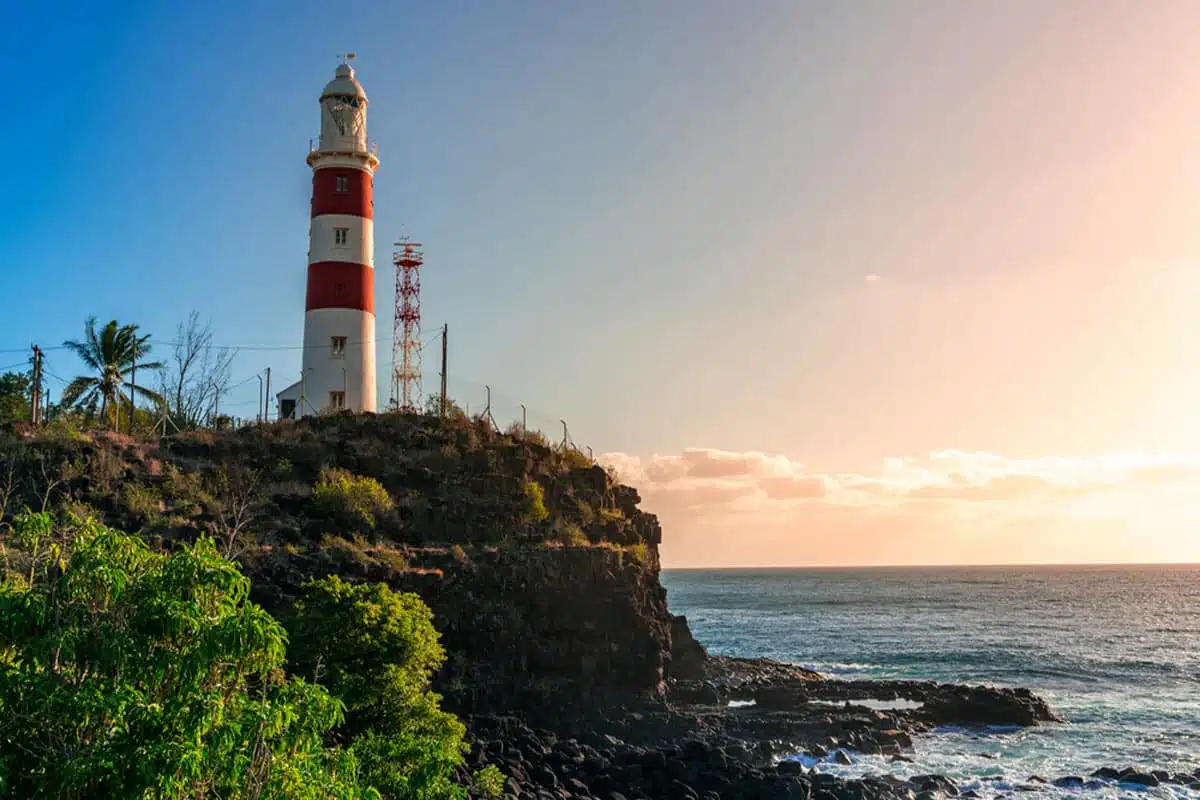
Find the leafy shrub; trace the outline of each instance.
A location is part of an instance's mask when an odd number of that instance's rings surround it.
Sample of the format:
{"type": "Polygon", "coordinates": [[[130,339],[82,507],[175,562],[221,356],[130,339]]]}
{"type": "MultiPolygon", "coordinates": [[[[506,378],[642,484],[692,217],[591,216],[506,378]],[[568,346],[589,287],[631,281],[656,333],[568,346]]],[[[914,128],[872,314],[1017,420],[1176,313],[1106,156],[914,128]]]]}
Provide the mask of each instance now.
{"type": "Polygon", "coordinates": [[[627,520],[621,509],[618,508],[602,507],[599,511],[601,517],[607,522],[621,522],[627,520]]]}
{"type": "Polygon", "coordinates": [[[545,504],[544,493],[540,484],[535,481],[527,479],[524,483],[522,517],[525,522],[541,522],[547,519],[549,514],[545,504]]]}
{"type": "Polygon", "coordinates": [[[492,798],[499,798],[504,792],[506,777],[495,765],[489,765],[474,774],[473,787],[477,792],[492,798]]]}
{"type": "Polygon", "coordinates": [[[650,555],[646,543],[636,543],[624,549],[627,551],[637,564],[644,566],[648,566],[650,562],[650,555]]]}
{"type": "Polygon", "coordinates": [[[131,482],[124,485],[123,492],[125,504],[129,510],[144,520],[152,520],[160,514],[163,509],[162,499],[156,490],[151,486],[131,482]]]}
{"type": "Polygon", "coordinates": [[[79,414],[72,412],[67,412],[56,416],[45,424],[39,433],[39,438],[47,441],[60,443],[88,441],[88,436],[84,433],[87,423],[86,418],[79,414]]]}
{"type": "Polygon", "coordinates": [[[591,542],[589,538],[577,524],[571,522],[567,522],[560,525],[557,531],[557,538],[563,545],[571,547],[581,547],[590,546],[591,542]]]}
{"type": "Polygon", "coordinates": [[[379,561],[386,564],[395,572],[405,572],[409,567],[407,560],[400,551],[389,547],[380,547],[373,551],[372,555],[379,561]]]}
{"type": "Polygon", "coordinates": [[[314,503],[323,511],[339,518],[356,530],[374,529],[381,517],[393,510],[394,506],[392,499],[384,487],[373,478],[356,475],[343,468],[322,468],[312,495],[314,503]]]}
{"type": "Polygon", "coordinates": [[[371,566],[372,560],[366,551],[370,545],[360,536],[355,536],[354,541],[341,536],[333,536],[325,535],[321,541],[321,550],[330,555],[335,561],[344,566],[352,565],[364,568],[371,566]]]}
{"type": "Polygon", "coordinates": [[[205,538],[168,556],[153,553],[137,538],[88,522],[79,523],[69,541],[57,533],[48,514],[20,517],[4,545],[26,550],[33,560],[29,581],[0,581],[0,784],[7,796],[28,798],[161,797],[378,798],[378,792],[360,787],[354,754],[324,745],[324,737],[343,719],[343,705],[323,688],[283,676],[286,634],[279,622],[248,600],[249,580],[205,538]]]}
{"type": "Polygon", "coordinates": [[[468,560],[468,556],[465,550],[461,545],[455,544],[450,549],[451,554],[460,562],[464,562],[468,560]]]}
{"type": "Polygon", "coordinates": [[[350,585],[335,576],[309,582],[288,623],[293,650],[293,671],[310,676],[346,703],[346,734],[351,749],[361,761],[364,779],[389,797],[436,798],[463,798],[465,790],[453,783],[453,773],[463,762],[465,729],[460,721],[439,709],[439,696],[430,689],[430,676],[446,659],[432,620],[432,613],[415,593],[396,593],[383,584],[350,585]]]}

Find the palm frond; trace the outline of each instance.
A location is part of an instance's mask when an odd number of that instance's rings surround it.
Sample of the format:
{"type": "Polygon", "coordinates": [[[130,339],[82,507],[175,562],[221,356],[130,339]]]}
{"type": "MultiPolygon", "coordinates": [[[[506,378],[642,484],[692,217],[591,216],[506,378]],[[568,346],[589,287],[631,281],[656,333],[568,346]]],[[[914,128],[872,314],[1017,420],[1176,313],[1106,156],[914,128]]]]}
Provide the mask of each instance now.
{"type": "Polygon", "coordinates": [[[157,404],[161,404],[165,403],[165,399],[162,394],[141,385],[134,386],[131,384],[125,384],[134,390],[136,394],[157,404]]]}
{"type": "Polygon", "coordinates": [[[90,391],[94,392],[99,384],[99,379],[88,376],[79,376],[70,382],[64,389],[61,398],[62,404],[67,406],[76,405],[84,395],[90,391]]]}
{"type": "Polygon", "coordinates": [[[166,365],[162,362],[155,362],[143,363],[139,362],[135,364],[131,363],[127,366],[122,368],[121,373],[122,377],[129,375],[135,369],[138,371],[146,370],[147,371],[154,371],[163,369],[166,365]]]}
{"type": "Polygon", "coordinates": [[[88,318],[85,323],[85,336],[83,342],[72,340],[63,341],[63,345],[69,348],[92,370],[99,371],[103,368],[99,359],[101,351],[95,328],[97,318],[93,317],[88,318]]]}

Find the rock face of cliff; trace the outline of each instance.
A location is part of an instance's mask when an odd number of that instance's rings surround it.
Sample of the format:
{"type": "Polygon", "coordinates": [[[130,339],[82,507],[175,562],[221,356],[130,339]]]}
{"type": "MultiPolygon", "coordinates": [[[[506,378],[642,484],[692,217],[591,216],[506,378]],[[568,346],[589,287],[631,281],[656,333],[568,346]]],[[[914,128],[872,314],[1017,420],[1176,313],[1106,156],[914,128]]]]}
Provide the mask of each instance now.
{"type": "Polygon", "coordinates": [[[284,613],[304,580],[333,573],[350,580],[375,580],[418,593],[431,608],[449,658],[436,683],[451,709],[464,712],[561,710],[564,704],[595,706],[661,697],[671,664],[673,631],[686,644],[683,663],[693,665],[702,649],[667,611],[666,594],[659,581],[659,522],[638,508],[639,494],[578,452],[550,447],[540,437],[502,434],[480,420],[441,420],[419,415],[382,414],[318,418],[233,431],[199,431],[147,443],[109,435],[4,442],[23,480],[18,493],[35,508],[48,493],[52,506],[98,513],[109,525],[136,532],[166,548],[207,532],[238,556],[253,580],[255,597],[275,613],[284,613]],[[331,467],[376,480],[395,504],[368,527],[350,530],[313,500],[320,472],[331,467]]]}
{"type": "Polygon", "coordinates": [[[519,710],[535,716],[542,710],[561,715],[564,708],[624,704],[661,698],[670,657],[670,623],[665,592],[658,580],[657,556],[646,560],[622,549],[600,547],[538,547],[520,546],[453,551],[439,547],[405,550],[403,564],[393,565],[382,551],[368,550],[351,563],[332,561],[328,552],[257,559],[248,566],[265,605],[282,609],[305,578],[336,572],[349,580],[383,581],[399,590],[417,592],[431,608],[449,658],[437,677],[436,688],[444,694],[447,708],[463,714],[519,710]]]}

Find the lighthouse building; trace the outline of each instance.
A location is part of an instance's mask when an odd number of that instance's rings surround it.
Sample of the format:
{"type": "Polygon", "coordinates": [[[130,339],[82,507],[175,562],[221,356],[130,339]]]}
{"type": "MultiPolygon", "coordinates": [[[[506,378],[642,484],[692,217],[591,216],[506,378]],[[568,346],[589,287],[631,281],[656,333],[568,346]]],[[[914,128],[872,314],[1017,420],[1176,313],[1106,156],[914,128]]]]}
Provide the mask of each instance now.
{"type": "Polygon", "coordinates": [[[379,162],[374,147],[367,141],[367,96],[349,64],[342,63],[320,95],[321,135],[307,157],[313,176],[301,379],[278,394],[279,418],[295,418],[343,410],[376,412],[376,355],[374,281],[373,178],[379,162]]]}

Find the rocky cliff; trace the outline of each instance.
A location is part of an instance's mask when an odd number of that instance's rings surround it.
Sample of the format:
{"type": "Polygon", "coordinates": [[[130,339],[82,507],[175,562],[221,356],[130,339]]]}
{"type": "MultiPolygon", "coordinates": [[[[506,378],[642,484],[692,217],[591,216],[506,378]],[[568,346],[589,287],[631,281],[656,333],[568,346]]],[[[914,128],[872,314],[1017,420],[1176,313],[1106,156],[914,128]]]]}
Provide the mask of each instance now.
{"type": "Polygon", "coordinates": [[[657,555],[599,546],[561,547],[514,546],[467,549],[427,548],[368,548],[349,559],[327,550],[311,554],[260,555],[247,564],[265,606],[286,610],[286,600],[306,578],[336,572],[347,578],[386,582],[394,588],[419,594],[433,611],[449,659],[435,682],[449,709],[465,714],[517,709],[535,714],[544,708],[560,714],[564,705],[578,707],[634,703],[661,697],[670,657],[670,625],[665,593],[658,580],[657,555]]]}
{"type": "Polygon", "coordinates": [[[684,632],[692,661],[697,651],[684,622],[671,619],[659,577],[658,520],[638,508],[639,494],[579,452],[550,447],[536,435],[502,434],[480,421],[386,414],[318,418],[233,431],[200,431],[147,443],[109,435],[9,439],[5,452],[17,475],[17,490],[9,506],[49,504],[80,513],[98,513],[106,522],[169,546],[203,533],[214,535],[250,572],[258,601],[280,614],[305,579],[332,573],[354,580],[375,580],[418,593],[431,607],[450,659],[436,681],[450,709],[466,712],[623,704],[661,697],[670,665],[672,633],[684,632]],[[313,489],[323,471],[332,467],[376,481],[395,503],[365,526],[348,523],[314,501],[313,489]]]}

